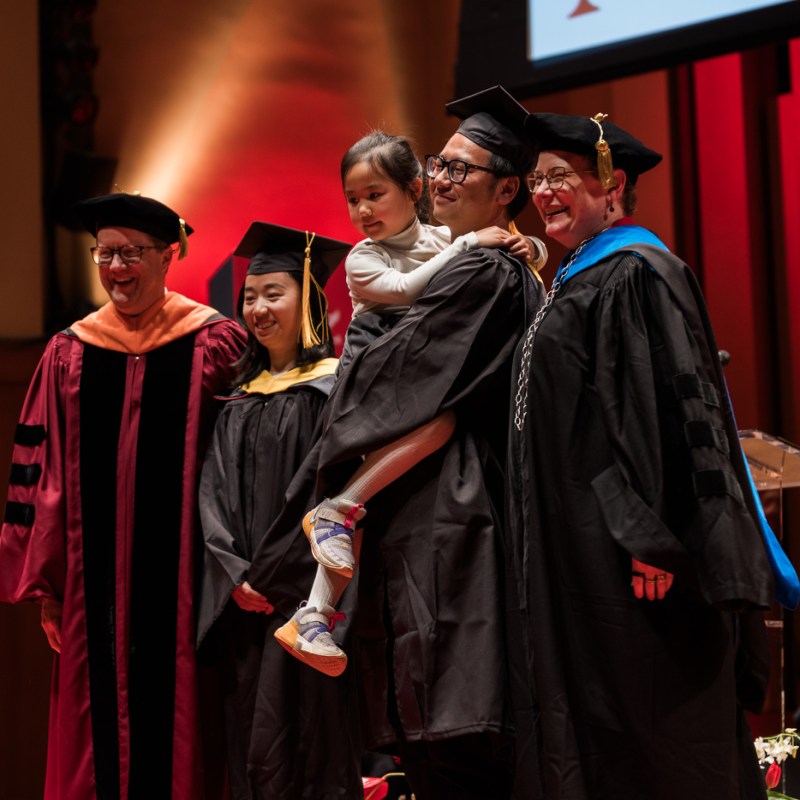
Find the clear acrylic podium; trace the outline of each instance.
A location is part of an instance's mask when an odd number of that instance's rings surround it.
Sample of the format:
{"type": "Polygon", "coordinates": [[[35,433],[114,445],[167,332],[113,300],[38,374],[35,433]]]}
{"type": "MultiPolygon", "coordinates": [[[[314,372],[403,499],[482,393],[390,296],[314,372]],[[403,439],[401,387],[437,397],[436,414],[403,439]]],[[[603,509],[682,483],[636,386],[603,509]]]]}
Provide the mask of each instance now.
{"type": "MultiPolygon", "coordinates": [[[[739,431],[740,442],[756,486],[759,491],[774,491],[777,499],[777,524],[774,531],[779,541],[783,542],[784,535],[784,514],[783,490],[800,486],[800,448],[783,439],[757,430],[750,429],[739,431]]],[[[780,645],[779,685],[781,730],[785,730],[786,724],[784,673],[784,610],[778,605],[777,616],[766,620],[767,628],[777,629],[780,645]]]]}
{"type": "MultiPolygon", "coordinates": [[[[761,431],[752,429],[739,431],[739,438],[754,480],[758,490],[775,489],[779,490],[800,486],[800,449],[787,441],[761,431]]],[[[782,540],[782,531],[775,534],[782,540]]]]}

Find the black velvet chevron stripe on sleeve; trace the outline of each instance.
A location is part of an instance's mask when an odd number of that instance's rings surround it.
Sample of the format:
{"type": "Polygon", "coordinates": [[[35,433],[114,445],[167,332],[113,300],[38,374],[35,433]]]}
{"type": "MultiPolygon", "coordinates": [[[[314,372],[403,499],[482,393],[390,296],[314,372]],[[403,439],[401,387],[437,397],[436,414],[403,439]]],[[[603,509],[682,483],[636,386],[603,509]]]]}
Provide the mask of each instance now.
{"type": "Polygon", "coordinates": [[[44,425],[31,425],[19,423],[16,429],[14,440],[15,443],[21,446],[35,447],[42,443],[46,438],[46,430],[44,425]]]}
{"type": "Polygon", "coordinates": [[[9,483],[13,485],[29,486],[37,484],[42,473],[42,467],[38,464],[24,464],[12,463],[10,473],[9,483]]]}
{"type": "Polygon", "coordinates": [[[10,524],[16,524],[30,527],[33,523],[35,518],[35,507],[31,504],[8,501],[5,508],[4,521],[10,524]]]}

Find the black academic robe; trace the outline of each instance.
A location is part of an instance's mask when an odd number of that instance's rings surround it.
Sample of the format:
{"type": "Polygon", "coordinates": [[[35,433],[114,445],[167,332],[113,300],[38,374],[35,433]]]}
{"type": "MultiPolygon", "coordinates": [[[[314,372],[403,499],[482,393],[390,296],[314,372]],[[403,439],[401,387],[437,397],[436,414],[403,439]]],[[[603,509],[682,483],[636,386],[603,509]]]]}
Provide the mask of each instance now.
{"type": "Polygon", "coordinates": [[[522,755],[526,797],[553,800],[591,800],[762,797],[764,792],[740,703],[757,705],[763,673],[763,624],[729,610],[767,607],[771,599],[771,579],[713,337],[701,294],[688,268],[666,251],[641,245],[639,253],[617,252],[566,281],[535,336],[524,434],[512,427],[509,501],[514,526],[523,533],[517,555],[520,626],[529,648],[527,664],[518,665],[517,684],[531,687],[527,708],[520,707],[519,727],[536,745],[522,755]],[[631,588],[631,556],[675,574],[674,587],[661,603],[634,599],[631,588]]]}
{"type": "MultiPolygon", "coordinates": [[[[360,746],[357,730],[357,698],[351,676],[332,680],[289,656],[272,638],[275,631],[309,591],[317,567],[300,527],[301,514],[295,517],[292,537],[294,546],[287,555],[279,541],[271,541],[267,531],[283,507],[286,490],[317,439],[319,416],[333,382],[332,373],[271,394],[249,394],[227,401],[221,410],[201,477],[200,504],[205,550],[199,625],[202,655],[219,663],[223,686],[224,724],[232,800],[284,800],[349,798],[361,795],[359,770],[360,746]],[[279,587],[268,584],[259,589],[286,613],[264,614],[244,611],[229,597],[235,586],[247,578],[253,554],[261,545],[276,559],[283,584],[293,587],[294,595],[288,603],[279,587]]],[[[307,492],[302,507],[312,503],[307,492]]]]}
{"type": "MultiPolygon", "coordinates": [[[[372,749],[395,742],[399,735],[409,741],[445,739],[477,732],[510,733],[512,727],[507,699],[502,510],[503,479],[512,354],[526,321],[526,308],[535,308],[541,289],[530,271],[498,250],[476,249],[455,258],[431,280],[424,293],[396,326],[361,352],[338,379],[324,413],[325,427],[319,454],[319,494],[330,494],[342,487],[357,458],[407,434],[451,408],[457,416],[456,431],[450,441],[370,501],[360,561],[356,662],[364,709],[366,743],[372,749]]],[[[268,589],[272,570],[257,553],[250,576],[268,589]]]]}

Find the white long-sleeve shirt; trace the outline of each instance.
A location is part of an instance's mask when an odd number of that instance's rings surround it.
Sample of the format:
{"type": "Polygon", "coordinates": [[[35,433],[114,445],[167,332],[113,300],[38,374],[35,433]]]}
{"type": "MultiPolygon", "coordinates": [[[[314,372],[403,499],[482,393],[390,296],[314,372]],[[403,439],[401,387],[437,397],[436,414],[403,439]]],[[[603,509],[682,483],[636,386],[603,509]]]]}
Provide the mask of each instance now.
{"type": "Polygon", "coordinates": [[[415,217],[414,222],[402,232],[379,242],[367,238],[355,245],[345,260],[346,278],[353,306],[353,317],[368,311],[379,311],[383,313],[403,313],[419,297],[433,275],[455,255],[478,246],[477,234],[471,232],[451,242],[450,228],[420,223],[415,217]]]}
{"type": "MultiPolygon", "coordinates": [[[[479,246],[477,235],[474,231],[461,236],[452,241],[449,227],[424,224],[415,218],[412,224],[402,232],[379,242],[367,238],[354,246],[345,260],[346,278],[353,306],[353,317],[370,310],[385,313],[404,313],[421,294],[434,274],[456,255],[479,246]]],[[[539,251],[534,266],[538,269],[546,262],[547,252],[543,244],[537,239],[532,239],[539,251]]]]}

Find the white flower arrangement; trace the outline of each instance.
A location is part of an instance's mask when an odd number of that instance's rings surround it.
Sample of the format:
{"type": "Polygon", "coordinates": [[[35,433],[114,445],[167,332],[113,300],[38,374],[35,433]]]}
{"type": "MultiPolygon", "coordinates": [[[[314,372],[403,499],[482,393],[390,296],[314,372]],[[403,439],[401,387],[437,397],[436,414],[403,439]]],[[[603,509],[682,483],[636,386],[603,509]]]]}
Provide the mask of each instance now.
{"type": "Polygon", "coordinates": [[[765,781],[768,789],[767,796],[771,798],[779,798],[783,800],[795,800],[787,795],[773,790],[781,780],[782,770],[781,765],[790,757],[795,758],[800,744],[800,736],[795,728],[787,728],[783,733],[764,737],[759,737],[754,740],[754,745],[759,763],[765,770],[765,781]]]}

